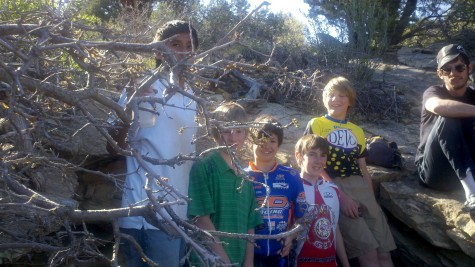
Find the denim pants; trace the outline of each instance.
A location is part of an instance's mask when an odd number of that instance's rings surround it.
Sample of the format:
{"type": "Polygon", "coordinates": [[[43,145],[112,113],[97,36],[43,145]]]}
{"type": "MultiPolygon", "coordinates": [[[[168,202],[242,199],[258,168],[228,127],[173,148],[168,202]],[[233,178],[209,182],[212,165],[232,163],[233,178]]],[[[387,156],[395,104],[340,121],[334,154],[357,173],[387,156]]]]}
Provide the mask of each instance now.
{"type": "Polygon", "coordinates": [[[287,267],[288,265],[288,256],[286,257],[281,257],[280,255],[264,256],[265,255],[254,254],[254,267],[287,267]]]}
{"type": "Polygon", "coordinates": [[[439,117],[436,121],[429,135],[426,143],[422,160],[417,163],[419,176],[423,184],[434,189],[444,191],[456,189],[461,187],[459,180],[466,178],[466,172],[475,170],[474,166],[475,152],[475,141],[474,118],[455,118],[439,117]]]}
{"type": "MultiPolygon", "coordinates": [[[[180,266],[179,261],[184,254],[182,238],[172,238],[163,231],[150,229],[149,230],[141,229],[132,229],[120,228],[120,231],[133,237],[142,248],[146,256],[158,264],[159,266],[176,267],[180,266]]],[[[125,258],[125,267],[146,267],[150,266],[141,259],[140,255],[133,245],[125,239],[122,239],[121,252],[125,258]]]]}

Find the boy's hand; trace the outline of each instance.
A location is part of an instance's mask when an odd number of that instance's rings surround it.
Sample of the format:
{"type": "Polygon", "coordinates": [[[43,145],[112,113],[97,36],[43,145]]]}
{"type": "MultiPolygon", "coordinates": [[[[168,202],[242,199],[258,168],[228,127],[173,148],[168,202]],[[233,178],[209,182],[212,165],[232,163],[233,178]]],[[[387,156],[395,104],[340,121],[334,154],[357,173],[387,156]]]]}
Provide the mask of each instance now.
{"type": "Polygon", "coordinates": [[[281,238],[280,240],[282,244],[282,247],[278,252],[281,257],[285,257],[285,256],[289,255],[292,246],[292,242],[294,238],[293,234],[292,236],[285,237],[283,240],[281,238]]]}
{"type": "Polygon", "coordinates": [[[341,191],[340,204],[340,209],[341,211],[344,215],[349,217],[355,219],[359,217],[359,204],[352,199],[344,193],[341,191]]]}

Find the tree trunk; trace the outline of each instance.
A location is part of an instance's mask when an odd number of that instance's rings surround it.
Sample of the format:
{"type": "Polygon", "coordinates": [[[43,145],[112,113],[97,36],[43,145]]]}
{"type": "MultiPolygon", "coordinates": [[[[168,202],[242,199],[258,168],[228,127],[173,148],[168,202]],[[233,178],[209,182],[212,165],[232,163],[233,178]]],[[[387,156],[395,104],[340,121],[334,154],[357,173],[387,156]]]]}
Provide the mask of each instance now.
{"type": "Polygon", "coordinates": [[[410,19],[410,18],[415,11],[417,6],[417,0],[407,0],[407,1],[400,18],[399,19],[396,23],[394,30],[390,36],[390,45],[396,45],[400,43],[403,39],[404,30],[406,29],[409,23],[410,19]]]}

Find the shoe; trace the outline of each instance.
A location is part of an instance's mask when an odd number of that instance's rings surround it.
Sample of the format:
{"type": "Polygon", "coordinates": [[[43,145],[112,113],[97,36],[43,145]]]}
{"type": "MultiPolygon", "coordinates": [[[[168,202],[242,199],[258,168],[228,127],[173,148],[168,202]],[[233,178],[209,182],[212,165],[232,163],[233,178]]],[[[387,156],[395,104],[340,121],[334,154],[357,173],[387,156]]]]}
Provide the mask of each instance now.
{"type": "Polygon", "coordinates": [[[468,212],[475,211],[475,195],[470,195],[465,202],[464,205],[463,211],[468,212]]]}

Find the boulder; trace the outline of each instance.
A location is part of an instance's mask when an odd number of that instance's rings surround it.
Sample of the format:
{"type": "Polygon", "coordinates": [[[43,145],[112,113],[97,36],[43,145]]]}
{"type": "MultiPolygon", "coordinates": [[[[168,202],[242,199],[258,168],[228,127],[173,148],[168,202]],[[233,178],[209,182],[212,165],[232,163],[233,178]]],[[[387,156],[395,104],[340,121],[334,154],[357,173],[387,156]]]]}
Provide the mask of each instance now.
{"type": "Polygon", "coordinates": [[[444,218],[435,215],[434,205],[440,201],[447,201],[447,198],[437,198],[432,195],[419,186],[417,180],[412,177],[402,177],[401,179],[391,182],[385,182],[381,183],[380,194],[381,204],[394,216],[419,234],[431,244],[438,247],[454,250],[458,249],[457,244],[445,233],[449,228],[446,224],[444,218]]]}
{"type": "MultiPolygon", "coordinates": [[[[391,228],[398,245],[399,252],[416,266],[475,266],[474,247],[475,241],[473,234],[475,225],[472,214],[462,211],[463,191],[456,191],[448,193],[437,192],[420,185],[415,175],[404,174],[397,180],[381,183],[380,190],[380,203],[386,211],[407,229],[403,231],[391,228]],[[418,236],[417,241],[413,236],[418,236]]],[[[394,225],[394,218],[389,224],[394,225]]]]}
{"type": "Polygon", "coordinates": [[[416,48],[406,47],[401,47],[397,52],[397,57],[399,62],[405,65],[412,67],[427,69],[436,69],[437,65],[436,60],[436,56],[437,50],[429,49],[416,48]]]}
{"type": "Polygon", "coordinates": [[[436,267],[448,266],[467,267],[475,266],[474,265],[473,259],[469,257],[460,251],[447,250],[433,246],[429,243],[412,229],[392,218],[389,213],[390,228],[397,245],[398,249],[392,253],[393,259],[395,266],[405,266],[436,267]]]}

